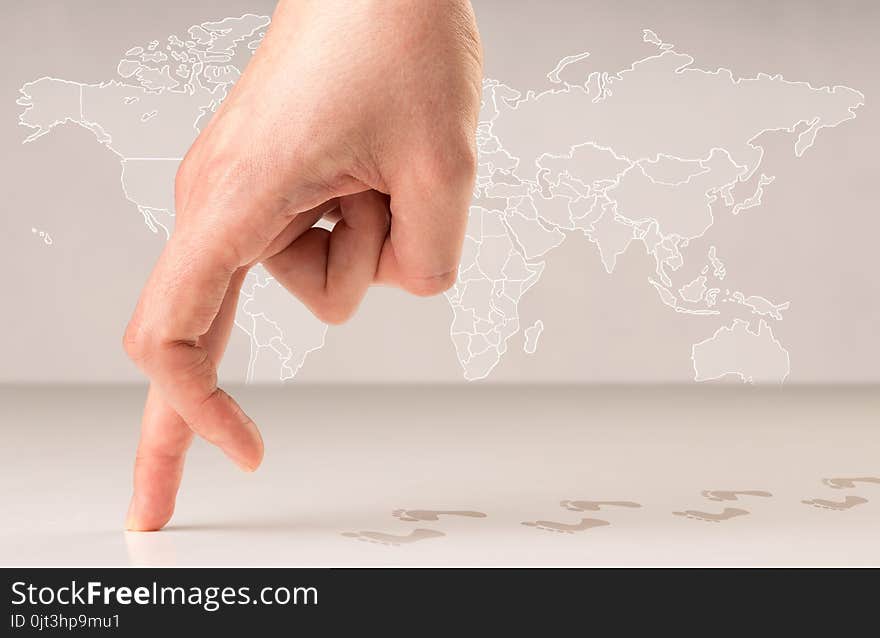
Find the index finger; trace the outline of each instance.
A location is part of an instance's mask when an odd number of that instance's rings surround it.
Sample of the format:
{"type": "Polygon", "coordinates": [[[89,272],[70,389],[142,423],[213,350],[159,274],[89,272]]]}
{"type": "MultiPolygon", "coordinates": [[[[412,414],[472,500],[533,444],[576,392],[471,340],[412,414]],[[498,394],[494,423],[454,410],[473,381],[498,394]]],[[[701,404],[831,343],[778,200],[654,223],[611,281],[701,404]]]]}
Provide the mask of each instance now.
{"type": "Polygon", "coordinates": [[[219,447],[243,469],[252,471],[260,464],[263,452],[262,441],[255,425],[232,398],[218,387],[215,363],[200,339],[210,328],[218,314],[235,272],[242,266],[243,255],[261,250],[263,240],[239,228],[195,222],[177,229],[164,250],[142,294],[123,341],[128,354],[151,379],[169,404],[194,431],[219,447]]]}

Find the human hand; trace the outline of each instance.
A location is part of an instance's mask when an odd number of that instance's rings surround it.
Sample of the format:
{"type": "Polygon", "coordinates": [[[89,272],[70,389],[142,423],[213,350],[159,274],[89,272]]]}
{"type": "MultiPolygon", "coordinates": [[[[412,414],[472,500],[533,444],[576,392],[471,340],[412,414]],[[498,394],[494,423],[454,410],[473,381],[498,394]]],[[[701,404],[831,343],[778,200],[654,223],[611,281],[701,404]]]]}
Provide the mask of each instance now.
{"type": "Polygon", "coordinates": [[[229,395],[218,388],[216,370],[228,340],[240,289],[248,268],[262,262],[274,277],[324,321],[337,324],[351,316],[371,283],[393,284],[420,296],[441,293],[455,281],[475,172],[475,129],[480,101],[481,50],[471,7],[466,0],[281,0],[266,37],[243,74],[182,162],[175,184],[176,227],[144,289],[124,338],[125,350],[151,380],[135,466],[134,493],[125,526],[134,530],[158,530],[172,515],[187,450],[194,432],[218,446],[243,469],[253,471],[262,461],[263,444],[255,424],[229,395]],[[332,232],[312,226],[328,213],[339,219],[332,232]]]}

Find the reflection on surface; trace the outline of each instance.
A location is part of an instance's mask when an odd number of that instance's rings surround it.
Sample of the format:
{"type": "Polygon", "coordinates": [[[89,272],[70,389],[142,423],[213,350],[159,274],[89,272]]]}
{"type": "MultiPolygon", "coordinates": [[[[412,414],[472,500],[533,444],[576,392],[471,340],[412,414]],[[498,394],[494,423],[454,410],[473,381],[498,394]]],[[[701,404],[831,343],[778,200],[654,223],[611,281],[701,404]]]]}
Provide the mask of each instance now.
{"type": "Polygon", "coordinates": [[[437,538],[445,536],[445,533],[435,530],[419,528],[405,535],[398,535],[387,533],[370,531],[350,532],[343,532],[342,536],[353,538],[361,541],[386,545],[391,546],[398,546],[404,544],[410,544],[432,538],[437,538]]]}
{"type": "Polygon", "coordinates": [[[130,566],[177,566],[177,555],[173,533],[125,531],[124,536],[130,566]]]}
{"type": "Polygon", "coordinates": [[[838,501],[823,499],[815,499],[803,500],[802,503],[821,509],[826,509],[840,511],[847,510],[859,505],[867,503],[868,499],[857,496],[851,495],[846,497],[843,501],[838,501]]]}
{"type": "Polygon", "coordinates": [[[437,521],[442,516],[468,517],[471,518],[484,518],[487,516],[484,512],[463,510],[417,510],[397,509],[392,512],[392,516],[404,521],[437,521]]]}
{"type": "Polygon", "coordinates": [[[711,501],[734,501],[739,500],[739,496],[772,497],[772,492],[761,490],[741,490],[737,491],[721,490],[705,490],[700,494],[711,501]]]}
{"type": "Polygon", "coordinates": [[[597,501],[575,500],[564,500],[560,502],[560,506],[571,511],[598,511],[605,507],[642,508],[641,504],[630,501],[597,501]]]}
{"type": "Polygon", "coordinates": [[[827,478],[823,479],[823,483],[830,487],[837,489],[852,488],[856,486],[855,483],[873,483],[880,484],[880,477],[867,476],[869,477],[847,478],[827,478]]]}
{"type": "Polygon", "coordinates": [[[706,522],[720,522],[747,515],[751,512],[738,508],[725,508],[721,513],[713,513],[695,510],[689,510],[673,512],[673,515],[706,522]]]}
{"type": "Polygon", "coordinates": [[[546,531],[570,534],[577,532],[582,532],[594,528],[608,526],[609,522],[601,519],[583,518],[579,523],[573,524],[542,520],[530,522],[522,522],[522,525],[533,527],[546,531]]]}

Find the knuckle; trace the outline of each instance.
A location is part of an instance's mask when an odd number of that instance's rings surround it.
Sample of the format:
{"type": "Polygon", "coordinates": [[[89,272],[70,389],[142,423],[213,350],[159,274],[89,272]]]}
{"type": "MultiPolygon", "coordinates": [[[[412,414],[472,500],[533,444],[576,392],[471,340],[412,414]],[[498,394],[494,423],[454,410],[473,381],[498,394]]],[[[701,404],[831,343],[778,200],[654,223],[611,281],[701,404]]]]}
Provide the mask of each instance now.
{"type": "Polygon", "coordinates": [[[457,164],[460,168],[461,174],[465,181],[472,183],[476,175],[478,164],[478,158],[475,140],[471,140],[467,143],[462,144],[458,152],[457,164]]]}
{"type": "Polygon", "coordinates": [[[169,360],[169,368],[176,370],[179,378],[189,381],[205,381],[209,388],[215,389],[217,384],[216,369],[207,351],[202,347],[181,343],[174,346],[175,350],[169,360]]]}
{"type": "Polygon", "coordinates": [[[122,341],[124,350],[129,358],[137,364],[143,363],[149,355],[151,350],[150,344],[151,340],[142,328],[139,322],[133,320],[128,325],[123,335],[122,341]]]}
{"type": "Polygon", "coordinates": [[[203,178],[214,187],[222,186],[225,190],[232,189],[247,182],[253,170],[252,163],[247,158],[245,154],[223,150],[212,152],[204,161],[200,170],[200,179],[203,178]]]}
{"type": "Polygon", "coordinates": [[[433,176],[444,184],[460,184],[473,181],[476,172],[477,164],[476,151],[471,144],[458,143],[445,147],[430,155],[427,161],[428,169],[433,176]]]}

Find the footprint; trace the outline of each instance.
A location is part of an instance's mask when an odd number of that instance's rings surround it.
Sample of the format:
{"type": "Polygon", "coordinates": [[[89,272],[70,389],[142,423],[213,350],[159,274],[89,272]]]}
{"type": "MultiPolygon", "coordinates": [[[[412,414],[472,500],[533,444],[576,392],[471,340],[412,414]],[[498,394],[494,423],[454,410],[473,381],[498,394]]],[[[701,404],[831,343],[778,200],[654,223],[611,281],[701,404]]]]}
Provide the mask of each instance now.
{"type": "Polygon", "coordinates": [[[749,511],[737,508],[725,508],[722,512],[717,514],[694,510],[687,510],[680,512],[673,512],[673,515],[708,522],[719,522],[741,516],[750,515],[749,511]]]}
{"type": "Polygon", "coordinates": [[[837,501],[822,499],[803,500],[802,503],[822,509],[826,509],[840,511],[848,510],[855,506],[867,503],[869,500],[859,496],[849,495],[842,501],[837,501]]]}
{"type": "Polygon", "coordinates": [[[347,537],[354,538],[360,541],[375,543],[392,546],[398,546],[404,544],[410,544],[431,538],[437,538],[445,536],[445,533],[430,529],[418,528],[405,535],[397,535],[379,532],[366,531],[356,532],[343,532],[342,535],[347,537]]]}
{"type": "Polygon", "coordinates": [[[872,483],[880,484],[880,478],[876,477],[858,477],[854,478],[828,478],[822,479],[823,484],[835,489],[853,488],[857,482],[872,483]]]}
{"type": "Polygon", "coordinates": [[[546,531],[570,534],[588,530],[592,528],[611,525],[608,521],[598,519],[584,518],[578,524],[572,524],[541,520],[530,522],[522,522],[522,525],[533,527],[546,531]]]}
{"type": "Polygon", "coordinates": [[[393,516],[403,521],[438,521],[440,516],[453,516],[477,518],[484,518],[488,515],[482,512],[474,511],[450,510],[416,510],[398,509],[391,512],[393,516]]]}
{"type": "Polygon", "coordinates": [[[632,508],[641,508],[641,504],[629,501],[595,501],[573,500],[564,500],[559,503],[564,508],[573,511],[598,511],[606,506],[632,508]]]}
{"type": "Polygon", "coordinates": [[[700,495],[712,501],[734,501],[739,500],[739,496],[771,497],[772,493],[762,490],[743,490],[739,491],[717,490],[703,490],[700,495]]]}

